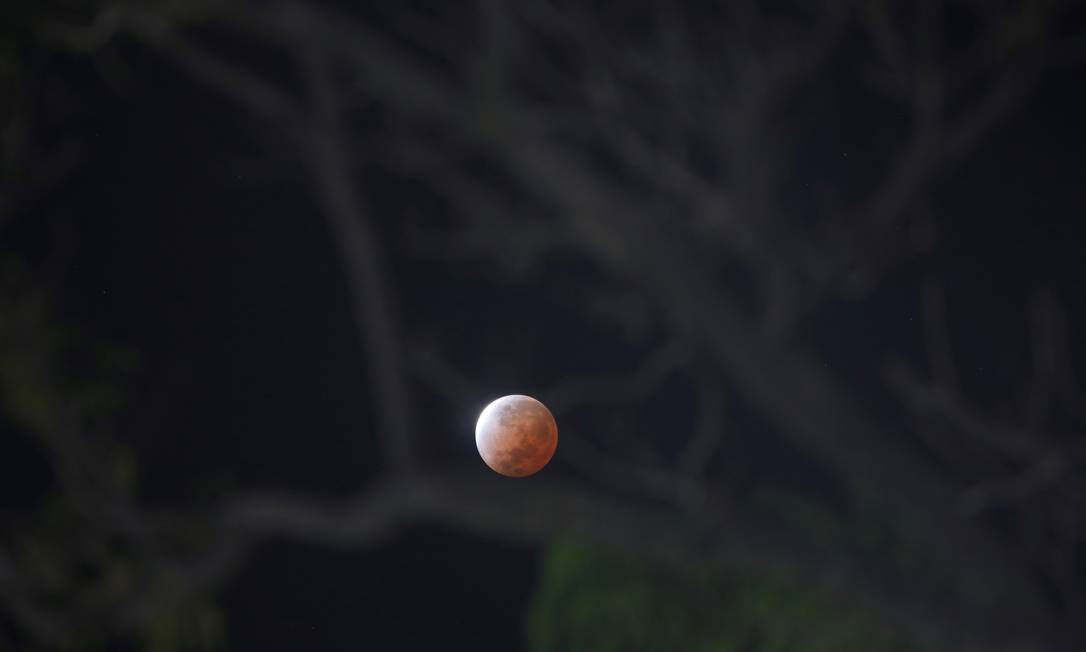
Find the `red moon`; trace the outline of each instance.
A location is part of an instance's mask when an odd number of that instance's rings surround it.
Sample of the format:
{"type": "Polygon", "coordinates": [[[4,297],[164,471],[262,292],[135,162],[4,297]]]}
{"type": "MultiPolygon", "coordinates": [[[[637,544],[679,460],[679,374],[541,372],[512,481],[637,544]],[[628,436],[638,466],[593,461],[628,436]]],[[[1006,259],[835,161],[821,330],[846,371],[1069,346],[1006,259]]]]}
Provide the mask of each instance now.
{"type": "Polygon", "coordinates": [[[497,399],[489,404],[480,414],[475,431],[478,451],[486,464],[497,473],[512,477],[525,477],[536,473],[548,463],[556,450],[558,433],[555,419],[547,408],[536,399],[523,395],[509,395],[497,399]]]}

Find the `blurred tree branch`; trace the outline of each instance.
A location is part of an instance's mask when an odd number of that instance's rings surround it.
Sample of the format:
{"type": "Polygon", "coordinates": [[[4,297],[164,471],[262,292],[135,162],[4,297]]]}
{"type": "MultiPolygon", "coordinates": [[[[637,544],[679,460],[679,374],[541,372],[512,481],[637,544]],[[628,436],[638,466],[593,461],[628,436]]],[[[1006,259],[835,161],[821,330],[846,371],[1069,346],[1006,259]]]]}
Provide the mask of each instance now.
{"type": "MultiPolygon", "coordinates": [[[[940,50],[941,2],[835,2],[780,17],[737,9],[720,22],[723,32],[695,38],[697,20],[670,13],[644,38],[622,34],[603,17],[540,0],[517,7],[481,2],[476,25],[432,31],[428,19],[397,8],[392,28],[382,30],[314,4],[287,1],[265,5],[204,4],[179,27],[157,11],[127,4],[107,5],[88,27],[49,26],[42,38],[73,51],[94,51],[125,34],[159,52],[287,137],[308,169],[350,286],[353,313],[367,360],[387,473],[347,505],[327,505],[288,495],[233,496],[211,520],[208,543],[182,558],[156,556],[178,523],[170,516],[160,523],[121,495],[85,495],[86,477],[73,479],[65,494],[77,507],[108,512],[102,526],[142,551],[147,590],[161,599],[95,602],[96,587],[60,615],[38,610],[15,563],[0,556],[0,594],[19,625],[44,645],[55,645],[53,621],[122,606],[125,624],[147,621],[162,605],[215,589],[260,539],[283,537],[340,546],[370,545],[405,523],[423,520],[531,541],[572,533],[668,561],[783,570],[870,604],[928,649],[1017,650],[1073,646],[1085,636],[1080,623],[1053,623],[1045,577],[1062,586],[1069,604],[1084,603],[1075,585],[1057,581],[1077,568],[1082,519],[1067,518],[1082,502],[1057,506],[1063,564],[1039,572],[1037,559],[993,537],[982,513],[990,505],[1021,502],[1057,483],[1082,481],[1082,432],[1056,438],[1043,436],[1044,412],[1058,396],[1082,420],[1082,394],[1067,360],[1056,302],[1048,297],[1035,301],[1035,381],[1025,426],[1001,424],[963,401],[938,289],[925,300],[931,383],[902,364],[887,364],[884,377],[942,463],[989,458],[983,474],[950,475],[913,441],[877,417],[850,386],[831,371],[803,330],[804,318],[832,301],[871,294],[882,277],[911,253],[902,236],[931,187],[1026,97],[1044,69],[1079,57],[1077,40],[1050,36],[1067,8],[1061,3],[1014,3],[984,24],[972,47],[955,57],[940,50]],[[544,396],[561,412],[582,403],[634,404],[674,373],[692,376],[700,410],[676,458],[629,462],[586,433],[561,443],[584,477],[575,482],[503,483],[449,470],[423,472],[425,443],[412,423],[410,366],[419,380],[449,395],[472,395],[472,381],[435,352],[421,352],[403,328],[357,161],[372,159],[413,175],[447,200],[458,221],[450,228],[418,229],[419,251],[444,253],[444,242],[466,243],[459,252],[491,262],[496,270],[531,267],[556,250],[590,259],[602,276],[633,287],[669,339],[628,376],[571,378],[544,396]],[[904,572],[890,559],[860,559],[806,539],[746,511],[732,495],[706,481],[730,417],[721,407],[725,395],[750,404],[781,438],[840,480],[854,505],[875,504],[914,529],[938,566],[953,574],[952,590],[904,572]],[[909,123],[868,188],[807,224],[784,202],[791,152],[781,116],[816,74],[842,53],[847,34],[867,40],[876,56],[866,63],[870,79],[909,123]],[[207,23],[240,31],[292,54],[303,81],[300,89],[274,83],[191,39],[189,31],[207,23]],[[352,92],[397,115],[404,125],[393,135],[368,133],[349,119],[352,92]],[[463,163],[480,157],[502,172],[500,182],[463,163]],[[577,53],[575,71],[547,54],[555,50],[577,53]],[[434,43],[418,45],[410,37],[435,33],[434,43]],[[929,432],[934,415],[950,427],[929,432]],[[385,159],[381,138],[395,138],[385,159]]],[[[73,419],[39,427],[46,444],[80,470],[86,457],[73,419]]],[[[58,401],[62,390],[46,385],[35,390],[58,401]]]]}

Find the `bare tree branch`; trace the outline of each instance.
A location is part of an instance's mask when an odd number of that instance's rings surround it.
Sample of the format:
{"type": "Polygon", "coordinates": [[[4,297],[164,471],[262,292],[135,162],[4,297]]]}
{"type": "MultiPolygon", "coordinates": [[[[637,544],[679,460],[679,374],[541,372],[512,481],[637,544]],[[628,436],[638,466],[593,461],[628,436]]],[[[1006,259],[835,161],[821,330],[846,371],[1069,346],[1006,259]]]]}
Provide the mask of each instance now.
{"type": "Polygon", "coordinates": [[[341,260],[351,287],[353,313],[369,363],[370,388],[373,392],[378,416],[378,435],[392,468],[408,468],[413,462],[413,437],[404,371],[401,363],[400,344],[385,275],[383,257],[351,175],[351,162],[344,147],[347,136],[342,127],[339,107],[331,77],[331,63],[319,52],[302,52],[315,104],[315,115],[309,151],[312,164],[313,183],[324,206],[341,260]]]}

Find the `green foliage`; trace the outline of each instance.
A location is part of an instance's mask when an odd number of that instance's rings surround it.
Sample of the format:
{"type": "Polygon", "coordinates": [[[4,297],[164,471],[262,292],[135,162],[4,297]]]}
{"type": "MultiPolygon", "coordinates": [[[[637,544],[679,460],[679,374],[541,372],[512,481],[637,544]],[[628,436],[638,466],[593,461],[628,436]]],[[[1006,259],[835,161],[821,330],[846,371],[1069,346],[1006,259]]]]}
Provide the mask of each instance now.
{"type": "Polygon", "coordinates": [[[193,596],[171,585],[148,590],[149,582],[171,582],[156,573],[149,552],[170,556],[195,556],[210,537],[202,521],[178,521],[171,531],[157,528],[162,541],[130,537],[128,527],[117,527],[106,515],[131,509],[133,515],[142,514],[134,505],[138,490],[139,463],[132,449],[113,439],[111,424],[124,403],[125,387],[139,360],[126,348],[97,344],[85,335],[59,327],[47,293],[35,283],[27,265],[0,255],[0,429],[9,426],[32,441],[50,461],[57,481],[39,500],[33,515],[0,527],[0,544],[34,590],[35,599],[60,611],[72,610],[58,645],[65,649],[111,649],[110,644],[125,640],[139,643],[138,648],[159,652],[211,651],[224,648],[226,624],[221,612],[207,596],[193,596]],[[97,615],[128,604],[140,604],[151,600],[150,618],[135,631],[97,615]],[[87,493],[102,503],[102,510],[88,509],[87,493]],[[161,546],[162,550],[138,548],[142,545],[161,546]]]}
{"type": "Polygon", "coordinates": [[[785,578],[752,573],[714,574],[656,566],[641,560],[570,541],[553,544],[545,555],[540,586],[530,608],[526,625],[529,643],[536,652],[583,649],[604,652],[666,650],[741,652],[835,651],[900,652],[913,649],[858,605],[842,605],[816,588],[798,585],[785,578]]]}
{"type": "Polygon", "coordinates": [[[161,611],[145,631],[144,649],[150,652],[207,652],[223,649],[225,645],[225,622],[221,611],[211,603],[203,602],[195,602],[170,610],[161,611]]]}
{"type": "Polygon", "coordinates": [[[90,346],[77,335],[56,326],[46,294],[33,283],[25,266],[14,259],[0,257],[0,421],[12,424],[31,437],[52,457],[60,457],[91,434],[97,439],[95,450],[107,466],[107,478],[113,481],[113,486],[127,495],[132,495],[136,487],[138,464],[131,450],[109,440],[109,423],[124,405],[126,394],[124,385],[137,366],[138,360],[132,352],[122,347],[100,345],[90,346]]]}

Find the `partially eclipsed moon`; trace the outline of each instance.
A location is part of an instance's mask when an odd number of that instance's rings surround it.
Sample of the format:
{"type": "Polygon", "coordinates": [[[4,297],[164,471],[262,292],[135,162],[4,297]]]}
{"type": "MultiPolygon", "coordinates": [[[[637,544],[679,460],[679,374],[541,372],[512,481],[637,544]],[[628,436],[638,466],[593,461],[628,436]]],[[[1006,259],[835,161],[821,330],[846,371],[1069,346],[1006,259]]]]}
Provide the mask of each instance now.
{"type": "Polygon", "coordinates": [[[544,467],[552,457],[557,447],[557,425],[550,411],[539,400],[523,395],[508,395],[493,401],[480,414],[475,431],[477,447],[482,458],[489,467],[502,475],[520,477],[532,475],[544,467]]]}

